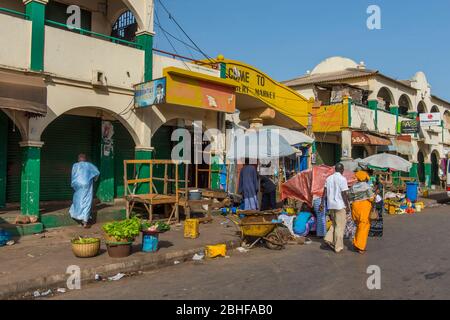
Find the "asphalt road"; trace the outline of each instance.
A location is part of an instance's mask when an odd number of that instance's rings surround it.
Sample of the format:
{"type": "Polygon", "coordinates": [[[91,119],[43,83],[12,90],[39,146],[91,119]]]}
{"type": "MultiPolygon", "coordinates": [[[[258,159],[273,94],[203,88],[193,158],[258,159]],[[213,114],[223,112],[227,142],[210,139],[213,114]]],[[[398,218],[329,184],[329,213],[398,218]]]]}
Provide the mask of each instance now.
{"type": "Polygon", "coordinates": [[[131,277],[127,277],[117,281],[93,283],[78,290],[55,296],[49,299],[216,299],[220,300],[229,299],[450,299],[450,206],[444,205],[415,215],[389,216],[384,219],[384,238],[370,238],[366,255],[360,255],[349,250],[339,254],[320,248],[320,242],[316,241],[309,245],[288,246],[284,251],[272,251],[262,247],[243,253],[235,251],[229,252],[230,257],[206,261],[185,263],[131,277]],[[367,270],[370,265],[379,266],[381,274],[381,289],[369,290],[367,286],[368,275],[367,270]]]}

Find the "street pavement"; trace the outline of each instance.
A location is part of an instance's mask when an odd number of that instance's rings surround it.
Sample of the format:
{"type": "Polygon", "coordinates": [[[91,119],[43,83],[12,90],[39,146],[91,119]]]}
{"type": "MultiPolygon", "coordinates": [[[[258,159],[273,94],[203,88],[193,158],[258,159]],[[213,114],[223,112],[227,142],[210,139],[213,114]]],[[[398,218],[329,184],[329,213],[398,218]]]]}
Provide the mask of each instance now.
{"type": "Polygon", "coordinates": [[[243,253],[233,250],[228,253],[229,258],[220,258],[198,262],[189,262],[168,267],[115,281],[99,282],[87,285],[80,290],[73,290],[47,299],[178,299],[186,300],[199,299],[216,299],[220,300],[233,299],[450,299],[450,208],[447,204],[413,215],[387,216],[384,222],[384,238],[369,238],[368,251],[365,255],[360,255],[348,249],[340,255],[321,248],[321,243],[317,240],[308,245],[292,245],[281,251],[272,251],[263,247],[253,249],[249,252],[243,253]],[[369,290],[367,286],[368,267],[374,265],[379,266],[381,273],[381,289],[369,290]]]}

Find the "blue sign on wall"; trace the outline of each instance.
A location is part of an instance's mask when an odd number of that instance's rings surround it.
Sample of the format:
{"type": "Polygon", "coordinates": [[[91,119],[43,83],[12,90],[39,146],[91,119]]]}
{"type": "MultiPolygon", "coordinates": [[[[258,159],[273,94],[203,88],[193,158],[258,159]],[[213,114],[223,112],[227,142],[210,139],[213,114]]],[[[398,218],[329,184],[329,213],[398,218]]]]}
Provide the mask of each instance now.
{"type": "Polygon", "coordinates": [[[135,86],[135,92],[134,97],[135,107],[142,108],[165,103],[166,97],[166,78],[156,79],[151,81],[139,84],[135,86]]]}

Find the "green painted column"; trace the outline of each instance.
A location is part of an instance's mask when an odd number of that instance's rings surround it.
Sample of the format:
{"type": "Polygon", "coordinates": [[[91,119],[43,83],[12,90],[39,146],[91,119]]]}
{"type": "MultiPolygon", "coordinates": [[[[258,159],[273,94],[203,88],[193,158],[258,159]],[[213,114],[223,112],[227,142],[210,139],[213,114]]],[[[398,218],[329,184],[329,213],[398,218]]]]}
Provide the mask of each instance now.
{"type": "Polygon", "coordinates": [[[424,163],[425,179],[425,185],[429,188],[431,188],[431,182],[432,164],[430,163],[424,163]]]}
{"type": "MultiPolygon", "coordinates": [[[[211,173],[211,189],[218,190],[220,189],[220,172],[215,172],[211,173]]],[[[220,158],[218,155],[214,155],[211,159],[211,170],[214,171],[221,171],[220,158]]]]}
{"type": "MultiPolygon", "coordinates": [[[[136,149],[135,154],[135,159],[138,160],[152,160],[153,158],[153,150],[151,149],[136,149]]],[[[148,165],[142,164],[144,165],[137,165],[136,167],[136,171],[138,179],[142,179],[149,178],[150,176],[150,166],[148,165]]],[[[139,184],[136,190],[137,195],[138,194],[145,194],[150,192],[149,184],[147,183],[142,183],[144,184],[139,184]]]]}
{"type": "Polygon", "coordinates": [[[409,175],[410,178],[414,178],[418,181],[419,181],[418,172],[418,163],[412,163],[412,166],[410,170],[409,175]]]}
{"type": "Polygon", "coordinates": [[[376,100],[370,100],[369,102],[368,100],[368,105],[369,109],[373,110],[375,112],[375,116],[374,120],[375,130],[378,130],[378,101],[376,100]]]}
{"type": "Polygon", "coordinates": [[[6,203],[6,197],[7,163],[7,148],[8,126],[8,118],[4,113],[0,111],[0,208],[5,207],[6,203]]]}
{"type": "Polygon", "coordinates": [[[144,50],[145,56],[144,77],[144,81],[149,81],[153,80],[153,34],[148,32],[141,32],[143,33],[138,33],[136,36],[136,42],[140,45],[142,50],[144,50]]]}
{"type": "Polygon", "coordinates": [[[25,3],[25,9],[26,13],[29,17],[32,23],[31,46],[31,58],[30,69],[36,71],[44,71],[44,56],[45,34],[45,10],[48,0],[28,0],[23,3],[25,3]]]}
{"type": "Polygon", "coordinates": [[[401,130],[399,120],[399,107],[397,106],[391,106],[390,109],[390,113],[395,115],[396,117],[396,131],[397,133],[401,133],[401,130]]]}
{"type": "Polygon", "coordinates": [[[21,182],[21,211],[23,215],[39,216],[40,186],[40,159],[42,143],[37,144],[21,143],[22,151],[22,159],[21,182]]]}
{"type": "Polygon", "coordinates": [[[102,121],[102,126],[101,143],[100,166],[99,171],[100,169],[99,185],[97,191],[97,196],[101,202],[106,203],[113,203],[114,199],[115,190],[114,189],[115,183],[114,179],[115,175],[114,160],[114,138],[113,140],[114,128],[112,122],[108,121],[102,121]]]}

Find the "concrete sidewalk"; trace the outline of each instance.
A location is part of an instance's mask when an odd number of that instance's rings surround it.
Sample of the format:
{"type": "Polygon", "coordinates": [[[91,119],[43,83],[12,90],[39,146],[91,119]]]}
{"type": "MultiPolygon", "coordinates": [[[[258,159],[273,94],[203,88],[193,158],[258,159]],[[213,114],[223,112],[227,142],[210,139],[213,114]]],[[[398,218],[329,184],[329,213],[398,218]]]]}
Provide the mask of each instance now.
{"type": "Polygon", "coordinates": [[[225,242],[230,249],[240,246],[240,239],[236,233],[237,229],[233,224],[221,216],[215,216],[213,223],[200,225],[200,237],[196,239],[185,239],[183,235],[183,226],[172,226],[171,230],[160,236],[160,250],[156,253],[145,253],[140,251],[141,237],[137,238],[133,245],[133,254],[126,258],[117,259],[109,257],[103,240],[100,255],[93,258],[83,259],[75,257],[72,252],[70,240],[80,235],[85,236],[91,236],[103,238],[103,232],[99,223],[90,229],[85,229],[75,226],[52,229],[44,233],[20,238],[15,245],[0,247],[0,300],[28,295],[35,290],[45,291],[49,289],[66,288],[66,281],[69,276],[66,272],[68,266],[75,265],[80,266],[82,277],[82,283],[93,282],[96,273],[103,277],[115,275],[120,272],[137,272],[143,270],[148,270],[164,266],[173,265],[175,260],[180,262],[191,260],[194,254],[204,250],[205,245],[211,245],[225,242]]]}

